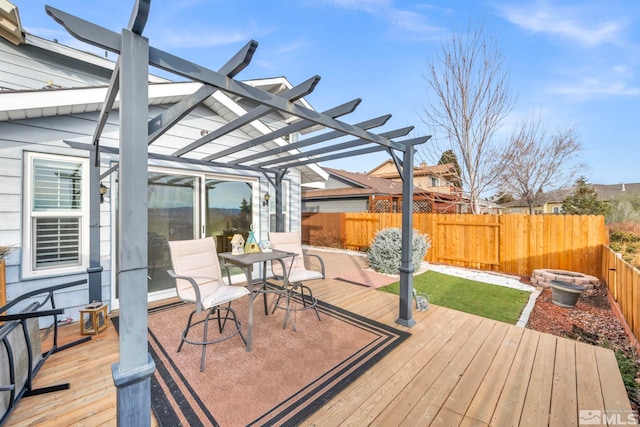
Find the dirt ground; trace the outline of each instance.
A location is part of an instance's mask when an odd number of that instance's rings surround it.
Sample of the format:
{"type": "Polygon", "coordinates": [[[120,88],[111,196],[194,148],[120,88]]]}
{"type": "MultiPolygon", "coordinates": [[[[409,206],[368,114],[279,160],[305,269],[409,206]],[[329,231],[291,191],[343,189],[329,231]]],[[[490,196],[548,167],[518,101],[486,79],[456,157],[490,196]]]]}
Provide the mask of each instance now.
{"type": "MultiPolygon", "coordinates": [[[[622,325],[615,315],[608,301],[606,287],[598,286],[592,290],[587,290],[581,296],[573,310],[553,305],[551,289],[546,289],[539,295],[526,327],[531,329],[596,345],[605,346],[614,350],[622,350],[629,356],[636,366],[640,368],[640,360],[622,325]]],[[[632,406],[637,412],[640,407],[640,399],[637,392],[628,390],[632,406]]],[[[637,375],[636,382],[640,384],[640,379],[637,375]]]]}

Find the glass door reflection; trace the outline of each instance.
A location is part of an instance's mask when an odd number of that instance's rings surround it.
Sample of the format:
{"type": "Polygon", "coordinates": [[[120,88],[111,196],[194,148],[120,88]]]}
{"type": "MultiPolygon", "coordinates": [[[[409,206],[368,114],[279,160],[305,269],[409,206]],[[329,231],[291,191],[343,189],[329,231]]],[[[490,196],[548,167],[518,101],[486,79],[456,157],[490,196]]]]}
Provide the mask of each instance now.
{"type": "Polygon", "coordinates": [[[252,222],[252,183],[240,181],[229,181],[207,177],[205,185],[205,216],[206,236],[214,236],[218,253],[231,251],[231,240],[234,234],[241,234],[246,241],[252,222]]]}
{"type": "Polygon", "coordinates": [[[148,184],[148,256],[149,292],[156,292],[175,288],[175,281],[167,275],[167,271],[171,266],[167,241],[193,239],[198,237],[197,205],[198,185],[198,177],[155,172],[150,172],[148,184]]]}

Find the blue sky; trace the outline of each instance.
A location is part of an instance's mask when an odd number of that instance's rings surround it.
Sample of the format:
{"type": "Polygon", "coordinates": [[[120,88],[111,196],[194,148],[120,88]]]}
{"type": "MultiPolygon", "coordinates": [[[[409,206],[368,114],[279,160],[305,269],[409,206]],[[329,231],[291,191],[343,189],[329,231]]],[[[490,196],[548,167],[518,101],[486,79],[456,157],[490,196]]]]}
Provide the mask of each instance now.
{"type": "MultiPolygon", "coordinates": [[[[307,99],[317,110],[322,111],[356,98],[364,100],[355,112],[341,119],[353,123],[389,113],[394,116],[380,132],[410,125],[416,128],[409,137],[438,133],[424,125],[423,112],[429,103],[427,85],[424,77],[431,58],[453,29],[484,22],[487,32],[500,39],[511,76],[511,90],[517,98],[516,106],[497,137],[506,140],[515,124],[524,117],[536,112],[550,130],[574,127],[583,146],[582,161],[587,165],[583,173],[591,183],[640,182],[640,2],[636,0],[563,0],[483,1],[439,0],[420,2],[381,0],[306,0],[284,1],[152,0],[149,20],[144,33],[152,45],[216,70],[251,38],[260,43],[251,65],[236,78],[243,79],[286,76],[294,85],[318,73],[323,79],[307,99]]],[[[86,45],[74,40],[44,12],[44,4],[50,5],[116,31],[127,25],[134,0],[87,1],[83,0],[12,0],[19,8],[23,25],[29,33],[84,49],[86,45]]],[[[360,158],[329,162],[322,165],[364,173],[389,158],[383,153],[360,158]]],[[[439,157],[441,149],[433,153],[421,152],[417,157],[432,163],[439,157]]],[[[435,145],[428,141],[420,150],[427,150],[435,145]]]]}

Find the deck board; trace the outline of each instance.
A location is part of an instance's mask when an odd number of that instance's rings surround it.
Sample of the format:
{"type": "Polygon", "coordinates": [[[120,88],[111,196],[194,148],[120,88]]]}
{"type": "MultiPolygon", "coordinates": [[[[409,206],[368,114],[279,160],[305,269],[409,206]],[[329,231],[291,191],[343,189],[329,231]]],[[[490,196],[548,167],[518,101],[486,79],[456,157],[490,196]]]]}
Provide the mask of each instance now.
{"type": "Polygon", "coordinates": [[[556,339],[551,335],[544,334],[540,335],[529,386],[524,404],[523,410],[520,421],[521,425],[532,426],[539,425],[540,420],[548,419],[552,397],[553,379],[555,363],[556,343],[556,339]]]}
{"type": "Polygon", "coordinates": [[[480,372],[477,375],[484,375],[477,389],[474,397],[466,412],[465,417],[487,425],[489,424],[506,381],[525,330],[516,328],[510,328],[501,343],[491,365],[487,369],[484,373],[480,372]]]}
{"type": "MultiPolygon", "coordinates": [[[[366,287],[334,279],[340,272],[363,266],[363,259],[334,252],[318,252],[325,260],[328,279],[311,283],[315,296],[326,302],[408,332],[412,335],[305,421],[303,425],[313,426],[344,425],[418,425],[479,427],[513,425],[577,425],[579,410],[619,411],[625,418],[631,408],[612,351],[525,329],[433,305],[425,312],[414,311],[415,326],[408,328],[396,324],[399,304],[397,296],[366,287]]],[[[116,424],[116,391],[111,374],[111,365],[118,360],[118,336],[112,325],[89,342],[50,356],[35,379],[35,385],[41,387],[68,381],[72,385],[70,390],[21,399],[5,426],[37,425],[42,426],[100,425],[111,426],[116,424]]],[[[79,338],[78,323],[61,327],[60,342],[64,343],[79,338]]],[[[152,427],[158,423],[152,415],[152,427]]]]}
{"type": "Polygon", "coordinates": [[[558,340],[556,348],[556,358],[554,372],[553,387],[551,403],[551,410],[549,418],[549,426],[577,426],[577,388],[576,371],[575,342],[567,340],[558,340]]]}
{"type": "Polygon", "coordinates": [[[474,397],[483,378],[483,375],[476,375],[476,373],[486,372],[489,367],[495,358],[499,348],[500,344],[504,339],[509,328],[507,324],[495,322],[494,327],[489,336],[468,367],[442,406],[443,413],[439,415],[439,418],[447,418],[443,414],[454,412],[464,416],[474,397]]]}

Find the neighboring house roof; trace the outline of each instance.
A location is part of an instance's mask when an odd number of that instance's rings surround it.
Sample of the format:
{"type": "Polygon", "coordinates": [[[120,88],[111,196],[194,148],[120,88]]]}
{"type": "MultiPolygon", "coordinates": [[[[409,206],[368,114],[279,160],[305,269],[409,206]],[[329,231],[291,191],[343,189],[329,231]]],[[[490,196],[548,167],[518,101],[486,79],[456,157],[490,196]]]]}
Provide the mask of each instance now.
{"type": "Polygon", "coordinates": [[[320,189],[307,190],[302,192],[302,197],[306,199],[325,198],[335,198],[353,196],[388,195],[402,195],[402,184],[398,182],[361,173],[351,172],[329,168],[323,168],[327,173],[352,186],[352,188],[342,188],[320,189]]]}
{"type": "Polygon", "coordinates": [[[600,199],[608,201],[616,198],[625,194],[633,194],[638,197],[640,197],[640,183],[622,183],[618,184],[609,185],[599,184],[592,184],[597,193],[600,199]]]}
{"type": "MultiPolygon", "coordinates": [[[[330,175],[347,184],[353,186],[350,188],[313,189],[302,192],[302,198],[307,200],[325,198],[336,198],[360,196],[402,196],[402,182],[369,175],[361,173],[335,169],[325,167],[324,170],[330,175]]],[[[413,194],[419,195],[433,195],[442,200],[458,200],[460,196],[454,195],[450,195],[432,192],[416,187],[413,194]]]]}
{"type": "MultiPolygon", "coordinates": [[[[560,189],[552,190],[548,192],[539,194],[537,200],[536,205],[538,206],[543,205],[547,203],[556,203],[561,202],[569,195],[573,192],[573,188],[566,188],[564,189],[560,189]]],[[[518,199],[510,202],[503,203],[502,206],[505,207],[528,207],[529,205],[525,199],[518,199]]]]}
{"type": "MultiPolygon", "coordinates": [[[[457,175],[455,167],[452,163],[428,166],[424,162],[414,168],[414,177],[427,176],[456,177],[457,175]]],[[[369,175],[385,178],[401,178],[392,160],[387,160],[366,173],[369,175]]]]}
{"type": "MultiPolygon", "coordinates": [[[[633,194],[640,195],[640,183],[622,183],[609,185],[601,184],[590,184],[595,190],[600,200],[609,201],[619,196],[626,194],[633,194]]],[[[548,203],[562,203],[567,196],[571,195],[575,190],[574,186],[569,188],[565,188],[553,190],[540,194],[536,202],[536,206],[541,206],[548,203]]],[[[501,205],[505,207],[528,207],[528,203],[523,199],[518,199],[501,205]]]]}

